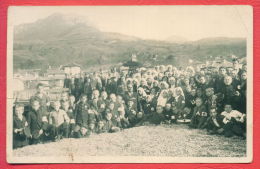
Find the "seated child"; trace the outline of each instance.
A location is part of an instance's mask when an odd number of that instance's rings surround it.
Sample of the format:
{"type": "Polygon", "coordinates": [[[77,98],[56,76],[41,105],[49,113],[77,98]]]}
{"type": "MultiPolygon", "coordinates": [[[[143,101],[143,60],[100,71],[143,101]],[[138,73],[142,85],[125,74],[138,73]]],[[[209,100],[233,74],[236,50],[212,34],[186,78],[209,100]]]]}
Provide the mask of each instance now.
{"type": "Polygon", "coordinates": [[[141,125],[146,125],[153,124],[157,125],[163,123],[161,122],[165,121],[165,118],[163,112],[163,107],[164,106],[158,105],[156,109],[156,110],[157,111],[152,114],[142,119],[143,120],[138,123],[141,125]]]}
{"type": "Polygon", "coordinates": [[[130,100],[129,99],[128,104],[126,108],[126,116],[128,119],[131,127],[132,127],[136,124],[137,116],[137,111],[134,105],[134,101],[132,100],[130,100]]]}
{"type": "Polygon", "coordinates": [[[104,121],[101,120],[99,121],[98,122],[95,132],[96,131],[97,134],[104,133],[106,132],[106,129],[104,127],[104,121]]]}
{"type": "Polygon", "coordinates": [[[193,115],[191,119],[190,126],[192,128],[196,128],[201,129],[205,128],[206,124],[206,121],[208,117],[208,113],[206,112],[206,108],[203,103],[202,98],[198,97],[197,99],[196,97],[195,103],[196,101],[196,105],[194,109],[193,115]]]}
{"type": "Polygon", "coordinates": [[[68,138],[69,132],[69,124],[70,120],[67,114],[64,110],[60,109],[60,103],[59,101],[55,101],[53,104],[54,111],[50,112],[49,119],[49,123],[52,127],[52,134],[55,140],[58,140],[63,137],[68,138]]]}
{"type": "Polygon", "coordinates": [[[80,127],[81,126],[77,126],[76,125],[75,130],[78,131],[73,133],[74,138],[82,138],[90,136],[88,134],[88,126],[86,126],[85,124],[83,125],[80,127]]]}
{"type": "Polygon", "coordinates": [[[13,146],[14,150],[16,148],[22,147],[28,145],[28,138],[29,138],[31,134],[30,135],[30,130],[28,126],[28,124],[25,117],[23,116],[24,110],[24,106],[20,104],[18,104],[15,106],[15,110],[13,120],[13,146]]]}
{"type": "Polygon", "coordinates": [[[231,104],[226,104],[224,108],[224,112],[221,113],[222,118],[223,116],[223,121],[224,125],[223,127],[224,131],[224,135],[227,137],[233,137],[231,136],[236,135],[240,136],[245,137],[244,124],[245,126],[245,114],[243,114],[240,112],[236,110],[233,110],[231,104]]]}
{"type": "Polygon", "coordinates": [[[176,115],[178,114],[174,114],[174,112],[172,108],[170,103],[167,103],[165,106],[163,113],[165,117],[166,123],[170,124],[171,123],[176,123],[177,117],[176,115]]]}
{"type": "Polygon", "coordinates": [[[210,134],[217,134],[221,133],[223,129],[222,128],[223,124],[222,126],[221,118],[218,114],[215,108],[211,108],[213,109],[210,109],[210,115],[207,120],[207,127],[206,125],[207,130],[209,133],[210,134]]]}
{"type": "Polygon", "coordinates": [[[107,112],[105,118],[104,124],[104,128],[105,132],[110,132],[108,133],[116,132],[120,131],[120,128],[115,126],[113,122],[112,121],[112,114],[111,112],[107,112]]]}
{"type": "Polygon", "coordinates": [[[120,107],[118,110],[119,112],[119,116],[117,122],[117,127],[124,129],[124,128],[128,128],[129,126],[130,125],[128,120],[125,116],[125,112],[124,107],[120,107]]]}

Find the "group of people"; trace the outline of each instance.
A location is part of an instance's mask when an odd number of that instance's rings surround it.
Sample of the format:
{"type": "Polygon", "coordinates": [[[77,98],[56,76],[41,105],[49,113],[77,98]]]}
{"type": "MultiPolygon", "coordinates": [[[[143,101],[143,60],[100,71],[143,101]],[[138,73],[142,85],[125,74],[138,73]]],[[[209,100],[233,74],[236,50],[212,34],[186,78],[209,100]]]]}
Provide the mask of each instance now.
{"type": "Polygon", "coordinates": [[[14,104],[13,133],[13,148],[22,147],[29,144],[36,144],[48,141],[55,141],[65,138],[77,138],[88,137],[92,135],[107,132],[117,132],[123,129],[144,125],[175,124],[184,123],[190,128],[207,130],[209,134],[217,134],[229,137],[236,135],[245,138],[246,132],[247,64],[243,64],[241,68],[238,60],[234,58],[232,67],[214,67],[194,68],[191,66],[184,68],[177,68],[171,65],[162,65],[146,68],[138,68],[123,70],[98,71],[93,73],[87,73],[73,77],[67,76],[64,82],[64,87],[70,91],[61,93],[60,99],[51,102],[45,91],[45,87],[42,83],[37,85],[37,93],[30,99],[30,103],[25,112],[25,106],[21,104],[14,104]]]}

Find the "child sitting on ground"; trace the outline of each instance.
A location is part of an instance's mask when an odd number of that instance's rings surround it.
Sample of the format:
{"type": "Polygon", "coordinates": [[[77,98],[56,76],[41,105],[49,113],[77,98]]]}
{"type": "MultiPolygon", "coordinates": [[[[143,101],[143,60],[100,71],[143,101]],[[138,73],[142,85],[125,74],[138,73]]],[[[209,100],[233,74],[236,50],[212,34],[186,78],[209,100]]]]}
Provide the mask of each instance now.
{"type": "Polygon", "coordinates": [[[25,117],[23,116],[24,110],[24,106],[20,104],[18,104],[15,106],[15,110],[13,120],[13,148],[17,148],[22,147],[28,145],[28,140],[31,134],[30,135],[30,130],[28,126],[28,124],[25,117]]]}
{"type": "Polygon", "coordinates": [[[223,118],[224,127],[223,125],[224,133],[224,135],[227,137],[233,137],[231,136],[236,135],[240,136],[245,137],[244,124],[245,126],[245,114],[243,114],[240,112],[236,110],[233,110],[231,104],[226,104],[224,108],[224,110],[221,114],[221,115],[223,118]]]}
{"type": "Polygon", "coordinates": [[[196,105],[194,109],[193,115],[191,119],[190,126],[192,128],[196,128],[201,129],[205,128],[206,124],[206,121],[208,117],[208,115],[206,111],[206,108],[203,103],[202,98],[198,97],[197,99],[196,97],[195,103],[196,101],[196,105]]]}

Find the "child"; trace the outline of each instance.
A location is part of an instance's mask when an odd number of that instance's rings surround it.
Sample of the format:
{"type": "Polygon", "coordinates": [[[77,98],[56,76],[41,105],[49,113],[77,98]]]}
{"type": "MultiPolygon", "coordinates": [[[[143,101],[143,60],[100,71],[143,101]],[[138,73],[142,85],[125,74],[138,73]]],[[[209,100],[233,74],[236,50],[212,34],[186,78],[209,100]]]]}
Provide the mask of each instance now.
{"type": "Polygon", "coordinates": [[[59,101],[55,101],[53,104],[53,109],[54,109],[51,113],[50,111],[49,120],[49,124],[52,125],[52,129],[53,133],[52,133],[56,141],[63,137],[68,138],[69,132],[69,125],[70,119],[67,114],[64,110],[60,109],[60,103],[59,101]]]}
{"type": "Polygon", "coordinates": [[[196,105],[194,109],[193,115],[191,119],[190,127],[193,128],[203,129],[205,127],[206,123],[206,122],[208,115],[206,111],[206,107],[204,106],[202,98],[198,98],[200,97],[196,98],[195,103],[196,101],[196,105]]]}
{"type": "Polygon", "coordinates": [[[13,118],[13,146],[14,150],[16,148],[22,147],[28,145],[28,139],[30,136],[30,129],[28,128],[28,124],[24,116],[23,117],[24,110],[24,106],[20,104],[18,104],[15,106],[15,110],[13,118]]]}
{"type": "Polygon", "coordinates": [[[128,103],[128,105],[126,109],[126,116],[128,119],[131,127],[132,125],[132,127],[136,124],[137,116],[137,111],[135,105],[134,107],[134,102],[133,100],[129,100],[128,103]]]}
{"type": "Polygon", "coordinates": [[[67,114],[70,120],[69,123],[69,136],[72,136],[74,131],[76,123],[75,125],[75,114],[74,110],[70,106],[68,101],[61,101],[61,107],[67,114]]]}
{"type": "Polygon", "coordinates": [[[89,108],[89,104],[87,102],[87,95],[82,95],[79,103],[76,107],[76,126],[74,131],[77,132],[79,131],[82,126],[88,126],[89,120],[89,114],[88,112],[89,108]]]}
{"type": "Polygon", "coordinates": [[[120,131],[120,128],[115,126],[113,122],[112,121],[112,113],[108,112],[107,111],[105,118],[104,124],[104,128],[105,132],[110,132],[108,133],[116,132],[120,131]]]}
{"type": "Polygon", "coordinates": [[[121,107],[118,109],[119,115],[117,122],[117,127],[121,128],[122,129],[130,127],[129,126],[129,122],[127,118],[125,116],[125,112],[124,107],[121,107]]]}
{"type": "Polygon", "coordinates": [[[210,111],[210,115],[207,121],[207,127],[206,125],[207,130],[209,133],[210,134],[217,134],[221,132],[222,132],[223,129],[222,128],[223,124],[222,126],[223,122],[222,124],[221,119],[217,112],[215,108],[212,108],[210,111]]]}
{"type": "Polygon", "coordinates": [[[163,107],[160,105],[158,105],[156,109],[156,112],[150,115],[151,116],[147,116],[140,122],[138,123],[144,125],[150,124],[154,124],[157,125],[163,123],[161,122],[165,121],[165,118],[163,112],[163,107]]]}
{"type": "Polygon", "coordinates": [[[163,113],[165,117],[166,123],[170,123],[168,124],[172,123],[175,123],[177,118],[176,119],[176,114],[174,114],[173,110],[170,103],[167,103],[163,112],[163,113]]]}
{"type": "Polygon", "coordinates": [[[227,137],[231,137],[234,135],[242,136],[245,137],[245,133],[243,129],[245,124],[245,114],[243,114],[240,112],[236,110],[233,110],[231,104],[226,104],[224,108],[224,110],[221,114],[221,115],[223,118],[224,127],[223,125],[224,133],[224,135],[227,137]]]}
{"type": "Polygon", "coordinates": [[[176,106],[178,113],[178,119],[184,119],[183,110],[185,106],[185,101],[184,94],[181,87],[177,87],[176,90],[176,95],[175,100],[176,106]]]}
{"type": "Polygon", "coordinates": [[[104,121],[100,120],[102,121],[99,121],[97,125],[96,132],[98,134],[105,133],[106,131],[105,127],[104,126],[104,121]]]}

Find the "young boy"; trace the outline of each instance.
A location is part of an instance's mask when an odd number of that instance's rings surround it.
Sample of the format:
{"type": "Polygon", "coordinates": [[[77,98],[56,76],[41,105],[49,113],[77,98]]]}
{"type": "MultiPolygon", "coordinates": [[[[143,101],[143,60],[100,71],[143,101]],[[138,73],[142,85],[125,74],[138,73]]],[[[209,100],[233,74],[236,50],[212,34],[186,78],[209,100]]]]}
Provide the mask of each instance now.
{"type": "Polygon", "coordinates": [[[70,106],[68,101],[61,101],[61,107],[67,114],[70,120],[69,123],[69,137],[72,136],[76,125],[75,122],[75,114],[74,110],[70,106]]]}
{"type": "Polygon", "coordinates": [[[70,119],[67,114],[64,110],[60,109],[60,103],[59,101],[55,101],[53,104],[53,109],[54,109],[51,113],[50,111],[49,120],[49,124],[52,125],[53,129],[52,127],[53,135],[55,140],[58,140],[63,137],[68,138],[69,134],[69,125],[70,119]]]}
{"type": "Polygon", "coordinates": [[[113,122],[112,121],[112,113],[107,111],[105,118],[104,124],[104,128],[105,132],[110,132],[108,133],[116,132],[120,131],[120,128],[115,126],[113,122]]]}
{"type": "Polygon", "coordinates": [[[132,127],[136,124],[137,116],[137,110],[135,106],[134,105],[134,101],[130,99],[128,102],[128,104],[126,110],[126,116],[128,119],[131,127],[132,125],[132,127]]]}
{"type": "Polygon", "coordinates": [[[224,133],[224,135],[227,137],[231,137],[234,135],[242,136],[245,137],[244,124],[245,126],[245,118],[246,116],[240,112],[236,110],[233,110],[231,104],[225,104],[224,110],[221,114],[221,115],[223,118],[224,127],[223,125],[224,133]]]}
{"type": "Polygon", "coordinates": [[[24,106],[20,104],[18,104],[15,106],[15,110],[13,118],[13,146],[14,150],[16,148],[22,147],[28,145],[28,138],[29,138],[31,134],[30,133],[30,129],[28,128],[28,124],[25,117],[23,116],[24,110],[24,106]]]}
{"type": "Polygon", "coordinates": [[[174,115],[174,112],[172,108],[170,103],[167,103],[165,106],[164,110],[163,111],[164,116],[165,116],[166,123],[170,123],[168,124],[172,123],[175,123],[177,118],[176,115],[175,113],[174,115]]]}
{"type": "Polygon", "coordinates": [[[208,115],[207,110],[206,112],[206,108],[203,103],[202,98],[198,97],[197,99],[196,97],[195,103],[196,101],[196,105],[194,109],[193,115],[191,119],[190,127],[192,128],[196,128],[201,129],[205,128],[206,122],[208,115]]]}
{"type": "Polygon", "coordinates": [[[120,129],[128,128],[130,124],[128,120],[125,116],[125,111],[124,107],[120,107],[118,110],[119,112],[119,116],[117,122],[117,127],[122,128],[120,129]]]}
{"type": "Polygon", "coordinates": [[[206,125],[207,130],[209,133],[210,134],[217,134],[221,133],[223,129],[222,130],[223,123],[221,122],[221,118],[218,114],[215,108],[211,108],[213,109],[210,109],[210,114],[209,119],[208,117],[206,124],[207,122],[207,127],[206,125]]]}

